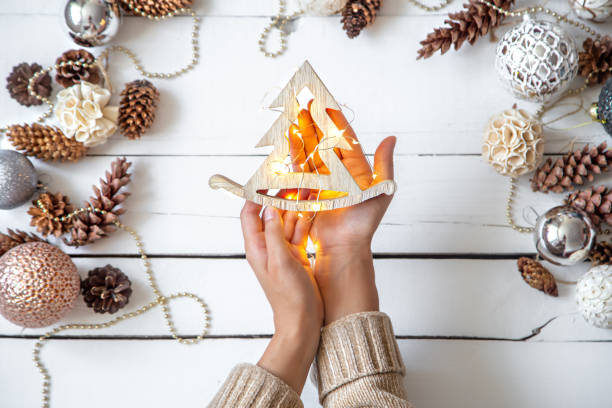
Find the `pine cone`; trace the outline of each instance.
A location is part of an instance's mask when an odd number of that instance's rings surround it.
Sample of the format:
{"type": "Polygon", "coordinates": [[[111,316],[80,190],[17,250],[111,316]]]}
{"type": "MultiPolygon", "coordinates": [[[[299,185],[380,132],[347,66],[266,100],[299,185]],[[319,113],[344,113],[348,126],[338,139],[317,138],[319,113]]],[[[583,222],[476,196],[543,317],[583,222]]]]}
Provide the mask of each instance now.
{"type": "Polygon", "coordinates": [[[591,261],[592,266],[604,265],[608,265],[612,264],[612,243],[604,241],[597,243],[591,251],[589,255],[589,258],[591,261]]]}
{"type": "Polygon", "coordinates": [[[48,242],[34,234],[30,234],[20,230],[15,230],[7,229],[7,234],[0,233],[0,256],[1,256],[8,251],[13,248],[24,243],[31,242],[48,242]]]}
{"type": "MultiPolygon", "coordinates": [[[[471,0],[463,5],[464,10],[454,13],[449,13],[449,18],[445,21],[446,27],[435,28],[434,31],[428,34],[425,40],[421,41],[422,48],[418,50],[418,59],[431,57],[436,52],[440,50],[441,54],[446,53],[453,44],[456,51],[467,41],[471,46],[481,37],[486,35],[493,28],[499,26],[504,18],[504,16],[485,4],[481,3],[477,0],[471,0]]],[[[492,3],[505,10],[509,10],[514,5],[514,0],[491,0],[492,3]]]]}
{"type": "Polygon", "coordinates": [[[38,231],[45,237],[51,234],[58,237],[67,232],[72,223],[70,220],[60,221],[53,218],[66,216],[74,210],[73,206],[71,205],[68,197],[60,193],[53,194],[47,193],[42,193],[38,199],[33,201],[33,206],[26,212],[32,217],[30,225],[36,227],[38,231]],[[38,205],[39,200],[46,212],[41,209],[38,205]]]}
{"type": "Polygon", "coordinates": [[[590,216],[591,220],[595,226],[599,226],[603,222],[612,225],[612,193],[609,189],[602,185],[596,187],[592,187],[569,194],[565,202],[565,203],[586,212],[590,216]]]}
{"type": "Polygon", "coordinates": [[[149,81],[143,80],[137,80],[127,84],[121,94],[122,98],[120,103],[118,123],[123,135],[130,139],[139,139],[152,125],[154,120],[159,98],[159,91],[149,81]]]}
{"type": "Polygon", "coordinates": [[[554,276],[543,266],[535,260],[525,257],[520,257],[517,262],[518,269],[524,281],[532,287],[554,297],[558,297],[558,290],[554,276]]]}
{"type": "Polygon", "coordinates": [[[377,12],[382,4],[382,0],[349,0],[342,11],[342,17],[341,21],[348,37],[353,38],[359,35],[362,29],[374,22],[377,12]]]}
{"type": "MultiPolygon", "coordinates": [[[[44,102],[29,94],[28,88],[29,82],[33,75],[43,68],[37,63],[29,64],[24,62],[14,67],[11,73],[7,78],[7,83],[6,87],[11,97],[21,104],[27,107],[34,105],[40,105],[44,102]]],[[[51,82],[51,77],[46,73],[38,77],[34,84],[34,90],[39,96],[48,97],[51,93],[52,89],[51,82]]]]}
{"type": "Polygon", "coordinates": [[[117,207],[130,195],[127,192],[119,193],[122,187],[126,186],[130,181],[130,175],[127,171],[132,164],[124,158],[120,158],[111,163],[111,171],[106,173],[106,179],[100,179],[100,187],[93,186],[94,196],[90,197],[89,201],[85,203],[85,207],[90,208],[95,208],[106,211],[105,215],[90,211],[84,212],[72,218],[71,237],[70,241],[64,239],[64,242],[68,245],[76,247],[92,243],[106,236],[116,229],[115,223],[120,215],[124,213],[126,209],[117,207]]]}
{"type": "Polygon", "coordinates": [[[129,302],[129,298],[132,293],[131,282],[127,276],[118,269],[106,264],[105,267],[96,268],[88,272],[88,277],[81,282],[81,289],[86,303],[89,307],[93,307],[94,312],[99,313],[106,313],[113,314],[123,307],[129,302]]]}
{"type": "Polygon", "coordinates": [[[13,125],[9,127],[7,135],[9,140],[15,148],[28,156],[33,156],[45,161],[77,161],[86,155],[87,149],[84,144],[74,139],[68,138],[57,128],[35,123],[31,125],[26,124],[22,125],[13,125]]]}
{"type": "Polygon", "coordinates": [[[575,185],[582,185],[586,182],[592,182],[595,175],[598,175],[609,170],[608,162],[612,160],[612,151],[608,151],[606,141],[595,147],[590,147],[587,145],[581,150],[577,150],[572,152],[568,152],[566,156],[558,159],[554,162],[549,158],[535,172],[531,182],[531,186],[533,191],[560,193],[569,190],[573,190],[575,185]]]}
{"type": "Polygon", "coordinates": [[[589,79],[587,85],[603,84],[612,74],[609,69],[612,67],[612,39],[607,34],[598,39],[587,38],[583,43],[583,49],[579,54],[579,75],[587,79],[592,72],[597,71],[589,79]]]}
{"type": "MultiPolygon", "coordinates": [[[[65,88],[69,87],[82,81],[86,81],[97,85],[100,81],[100,74],[98,68],[95,66],[86,67],[79,65],[67,65],[58,68],[55,80],[65,88]]],[[[96,61],[93,55],[87,51],[82,49],[76,49],[64,52],[56,61],[56,64],[64,63],[70,61],[79,61],[83,63],[92,64],[96,61]]]]}
{"type": "Polygon", "coordinates": [[[194,0],[133,0],[129,1],[122,1],[121,5],[128,13],[132,14],[141,15],[132,10],[133,7],[138,7],[140,11],[145,13],[145,15],[160,16],[164,16],[170,13],[175,13],[182,8],[188,8],[192,6],[194,0]]]}

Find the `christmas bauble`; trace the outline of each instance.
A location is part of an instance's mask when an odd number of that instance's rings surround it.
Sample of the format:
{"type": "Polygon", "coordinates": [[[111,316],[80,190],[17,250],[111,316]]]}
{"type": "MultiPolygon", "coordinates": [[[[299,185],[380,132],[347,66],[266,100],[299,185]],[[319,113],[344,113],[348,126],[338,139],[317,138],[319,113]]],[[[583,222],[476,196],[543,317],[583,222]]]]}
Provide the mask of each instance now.
{"type": "Polygon", "coordinates": [[[32,242],[17,246],[4,254],[0,259],[0,314],[13,323],[28,328],[34,328],[48,326],[60,320],[72,307],[79,293],[80,285],[80,279],[76,267],[69,256],[56,247],[43,242],[32,242]]]}
{"type": "Polygon", "coordinates": [[[485,160],[503,175],[514,177],[533,171],[542,157],[544,142],[542,136],[542,127],[540,121],[522,109],[508,109],[492,117],[489,121],[485,131],[482,149],[482,154],[485,160]]]}
{"type": "Polygon", "coordinates": [[[601,265],[592,268],[581,278],[576,287],[576,299],[580,311],[585,320],[594,326],[608,329],[612,328],[612,265],[601,265]]]}
{"type": "Polygon", "coordinates": [[[577,16],[582,19],[600,22],[607,20],[612,14],[612,0],[569,0],[569,3],[577,16]]]}
{"type": "Polygon", "coordinates": [[[64,27],[71,39],[80,46],[91,47],[104,45],[109,43],[118,32],[121,21],[121,10],[118,1],[108,0],[68,0],[63,10],[64,27]]]}
{"type": "Polygon", "coordinates": [[[586,213],[569,206],[559,206],[551,209],[538,218],[534,231],[534,238],[536,249],[541,257],[554,264],[568,266],[583,261],[588,255],[595,241],[596,231],[590,219],[586,213]]]}
{"type": "Polygon", "coordinates": [[[575,44],[571,37],[567,35],[559,25],[551,22],[527,18],[505,34],[498,44],[496,54],[496,69],[501,80],[505,85],[516,97],[537,102],[547,102],[559,96],[576,76],[578,69],[578,55],[575,44]]]}
{"type": "Polygon", "coordinates": [[[612,78],[609,78],[600,91],[598,102],[591,109],[591,115],[594,120],[601,122],[604,128],[609,135],[612,136],[612,78]]]}
{"type": "Polygon", "coordinates": [[[301,10],[305,13],[309,15],[320,16],[327,16],[335,14],[339,12],[343,9],[346,4],[348,0],[299,0],[299,5],[301,10]]]}
{"type": "Polygon", "coordinates": [[[38,175],[33,165],[23,154],[9,150],[0,150],[0,209],[11,209],[19,206],[30,200],[36,191],[38,183],[38,175]]]}

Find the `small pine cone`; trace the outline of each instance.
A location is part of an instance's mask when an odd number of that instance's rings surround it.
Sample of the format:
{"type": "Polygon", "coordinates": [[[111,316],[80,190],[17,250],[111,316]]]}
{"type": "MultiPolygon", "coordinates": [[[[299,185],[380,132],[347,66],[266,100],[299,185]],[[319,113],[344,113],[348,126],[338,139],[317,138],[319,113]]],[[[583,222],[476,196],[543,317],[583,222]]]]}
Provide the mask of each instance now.
{"type": "Polygon", "coordinates": [[[54,219],[66,216],[74,210],[67,197],[60,193],[53,194],[47,193],[42,193],[38,199],[33,201],[33,206],[26,212],[32,217],[30,225],[36,227],[38,231],[45,237],[51,234],[58,237],[67,232],[72,223],[69,219],[65,220],[58,220],[54,219]],[[39,207],[39,202],[46,211],[39,207]]]}
{"type": "Polygon", "coordinates": [[[579,54],[579,75],[585,78],[589,78],[587,84],[590,85],[603,84],[612,74],[609,69],[612,67],[612,39],[607,34],[598,39],[587,38],[583,43],[583,49],[579,54]]]}
{"type": "MultiPolygon", "coordinates": [[[[93,84],[98,84],[101,78],[100,75],[99,70],[95,65],[86,67],[84,66],[75,64],[71,65],[67,64],[58,68],[55,80],[65,88],[67,88],[82,81],[86,81],[93,84]]],[[[95,58],[92,54],[85,50],[81,49],[75,49],[64,52],[57,60],[56,64],[66,63],[70,61],[78,61],[87,64],[94,64],[95,58]]]]}
{"type": "MultiPolygon", "coordinates": [[[[453,13],[449,13],[448,18],[445,22],[447,26],[433,29],[435,30],[428,34],[425,40],[421,41],[422,48],[418,50],[418,54],[417,59],[426,58],[430,57],[439,50],[444,55],[453,45],[456,51],[467,41],[471,46],[480,38],[488,34],[491,29],[500,25],[504,18],[504,16],[489,6],[477,0],[469,0],[469,2],[463,5],[464,10],[453,13]]],[[[491,0],[492,3],[505,10],[509,10],[513,5],[515,0],[491,0]]]]}
{"type": "Polygon", "coordinates": [[[612,160],[612,151],[608,151],[606,141],[596,147],[587,145],[582,149],[567,153],[567,155],[553,162],[549,157],[535,172],[531,182],[531,186],[533,191],[561,193],[569,190],[573,190],[575,185],[582,185],[586,182],[593,182],[594,176],[609,171],[608,163],[612,160]]]}
{"type": "MultiPolygon", "coordinates": [[[[13,68],[11,73],[7,78],[7,83],[6,87],[11,97],[17,101],[18,103],[27,107],[34,105],[41,105],[43,102],[29,93],[28,89],[29,81],[37,72],[42,70],[42,67],[38,64],[21,63],[13,68]]],[[[48,97],[51,93],[52,89],[51,82],[51,78],[48,73],[39,76],[34,83],[34,91],[39,95],[43,97],[48,97]]]]}
{"type": "Polygon", "coordinates": [[[122,133],[126,137],[130,139],[139,139],[152,125],[155,119],[155,115],[159,98],[159,91],[149,81],[143,80],[137,80],[127,84],[121,94],[122,98],[120,102],[118,123],[122,133]]]}
{"type": "Polygon", "coordinates": [[[97,313],[106,313],[113,314],[123,307],[129,302],[129,298],[132,293],[131,282],[127,276],[118,269],[106,264],[105,267],[96,268],[88,272],[88,277],[81,282],[81,288],[86,304],[90,307],[97,313]]]}
{"type": "Polygon", "coordinates": [[[105,211],[104,215],[94,211],[83,212],[72,218],[74,219],[70,230],[71,236],[71,241],[64,239],[64,241],[67,245],[78,247],[92,243],[106,236],[116,229],[115,223],[120,215],[126,212],[124,208],[119,207],[129,195],[129,193],[119,191],[130,182],[130,175],[127,171],[132,164],[124,158],[119,158],[112,163],[110,172],[106,171],[106,179],[100,179],[100,187],[93,186],[94,196],[90,197],[89,201],[85,203],[85,207],[105,211]]]}
{"type": "Polygon", "coordinates": [[[27,156],[33,156],[45,161],[78,161],[87,154],[87,148],[84,144],[74,139],[68,138],[57,128],[35,123],[31,125],[13,125],[9,127],[7,135],[9,140],[15,148],[27,156]]]}
{"type": "Polygon", "coordinates": [[[7,229],[7,234],[0,233],[0,256],[1,256],[8,251],[13,248],[24,243],[31,242],[47,242],[43,239],[34,234],[23,232],[25,231],[7,229]]]}
{"type": "Polygon", "coordinates": [[[164,16],[170,13],[174,13],[183,8],[188,8],[192,6],[194,0],[132,0],[131,2],[123,1],[121,3],[122,7],[129,13],[137,15],[141,15],[142,12],[146,15],[157,16],[164,16]],[[136,11],[132,9],[132,4],[135,9],[137,7],[141,13],[136,12],[136,11]]]}
{"type": "Polygon", "coordinates": [[[612,193],[609,189],[602,185],[596,187],[592,187],[577,191],[568,195],[565,203],[583,211],[587,213],[595,226],[599,226],[603,222],[612,225],[612,193]]]}
{"type": "Polygon", "coordinates": [[[374,22],[376,15],[382,4],[382,0],[349,0],[342,11],[342,17],[341,21],[348,37],[353,38],[359,35],[362,29],[374,22]]]}
{"type": "Polygon", "coordinates": [[[589,258],[591,262],[592,266],[605,265],[612,265],[612,243],[604,241],[601,241],[596,244],[589,254],[589,258]]]}
{"type": "Polygon", "coordinates": [[[543,266],[535,260],[525,257],[520,257],[517,262],[518,269],[524,281],[532,287],[554,297],[558,297],[558,290],[554,276],[543,266]]]}

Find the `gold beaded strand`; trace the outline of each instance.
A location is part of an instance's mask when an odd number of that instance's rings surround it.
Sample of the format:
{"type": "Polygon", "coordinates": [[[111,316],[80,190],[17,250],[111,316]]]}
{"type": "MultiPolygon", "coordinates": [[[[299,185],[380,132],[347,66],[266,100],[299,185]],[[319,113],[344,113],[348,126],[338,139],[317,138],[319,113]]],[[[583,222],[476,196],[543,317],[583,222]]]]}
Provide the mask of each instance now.
{"type": "Polygon", "coordinates": [[[287,33],[285,29],[286,24],[300,15],[304,13],[301,9],[289,15],[284,15],[286,8],[286,0],[279,0],[279,11],[276,16],[272,17],[272,21],[266,26],[261,34],[258,42],[259,46],[259,49],[266,57],[275,58],[283,54],[287,49],[287,33]],[[268,36],[273,29],[277,29],[279,31],[280,39],[280,47],[275,51],[268,51],[267,46],[268,36]]]}
{"type": "Polygon", "coordinates": [[[433,6],[429,6],[420,2],[416,0],[408,0],[408,2],[421,9],[428,12],[433,12],[438,11],[444,8],[450,4],[452,0],[445,0],[441,1],[438,5],[433,6]]]}
{"type": "Polygon", "coordinates": [[[507,200],[506,213],[506,218],[508,223],[512,229],[521,233],[532,233],[535,228],[529,227],[518,226],[514,221],[512,213],[513,209],[513,205],[515,196],[515,192],[517,187],[517,181],[518,181],[516,177],[510,177],[510,188],[507,200]]]}
{"type": "MultiPolygon", "coordinates": [[[[136,243],[137,250],[143,263],[149,285],[155,295],[156,299],[132,312],[125,313],[106,322],[93,324],[73,323],[58,326],[39,337],[33,348],[33,363],[42,376],[42,408],[50,408],[50,393],[51,377],[47,368],[41,360],[40,351],[44,342],[60,332],[68,330],[95,330],[108,328],[128,319],[139,316],[158,306],[160,306],[169,331],[173,339],[182,344],[195,344],[204,339],[209,327],[209,312],[206,303],[198,296],[189,292],[178,292],[164,297],[155,280],[149,259],[145,252],[143,243],[139,235],[131,228],[118,221],[113,222],[116,227],[128,233],[136,243]],[[203,310],[204,326],[202,333],[192,338],[181,337],[176,331],[169,308],[169,301],[179,298],[189,298],[195,301],[203,310]]],[[[67,215],[59,217],[52,217],[40,199],[35,202],[43,213],[47,214],[54,222],[67,222],[73,217],[86,212],[90,212],[105,215],[107,211],[97,208],[90,207],[77,209],[67,215]]]]}

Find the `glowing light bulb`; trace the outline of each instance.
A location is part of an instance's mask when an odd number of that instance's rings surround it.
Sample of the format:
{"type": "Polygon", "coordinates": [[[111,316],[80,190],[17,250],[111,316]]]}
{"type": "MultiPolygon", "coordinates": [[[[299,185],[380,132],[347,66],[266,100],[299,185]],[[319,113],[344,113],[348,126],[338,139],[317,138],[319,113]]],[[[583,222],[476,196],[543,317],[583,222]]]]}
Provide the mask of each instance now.
{"type": "Polygon", "coordinates": [[[312,205],[312,210],[316,212],[320,211],[321,207],[321,204],[320,203],[316,203],[312,205]]]}
{"type": "Polygon", "coordinates": [[[372,179],[376,179],[377,178],[377,174],[375,172],[374,174],[373,172],[372,179]]]}

